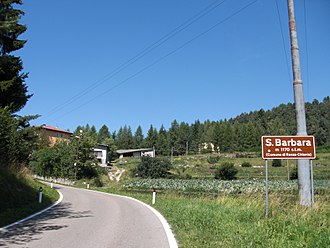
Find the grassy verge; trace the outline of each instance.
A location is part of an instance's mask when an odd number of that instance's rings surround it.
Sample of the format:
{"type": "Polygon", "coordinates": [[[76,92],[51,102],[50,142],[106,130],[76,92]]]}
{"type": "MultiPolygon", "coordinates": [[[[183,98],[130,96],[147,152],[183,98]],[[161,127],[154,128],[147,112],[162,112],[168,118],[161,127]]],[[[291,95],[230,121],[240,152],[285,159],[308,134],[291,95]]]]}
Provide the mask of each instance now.
{"type": "Polygon", "coordinates": [[[157,206],[171,224],[178,239],[181,247],[326,247],[329,243],[330,232],[329,225],[329,208],[320,203],[313,209],[305,209],[298,206],[289,199],[285,199],[281,196],[275,195],[271,195],[270,209],[271,213],[268,221],[264,217],[264,203],[261,196],[257,198],[242,196],[238,197],[226,196],[213,199],[202,197],[192,197],[171,195],[158,198],[157,206]]]}
{"type": "Polygon", "coordinates": [[[26,217],[50,205],[57,200],[59,196],[56,190],[50,188],[39,182],[33,180],[31,177],[24,173],[13,173],[8,171],[0,170],[0,227],[9,224],[26,217]],[[43,189],[43,200],[41,204],[38,203],[38,193],[41,186],[43,189]]]}
{"type": "MultiPolygon", "coordinates": [[[[316,203],[314,207],[309,209],[301,207],[297,204],[297,195],[290,192],[284,193],[274,193],[270,194],[270,202],[269,217],[267,221],[265,218],[265,210],[264,195],[260,193],[232,195],[206,195],[202,193],[197,194],[193,194],[189,192],[179,193],[164,191],[157,194],[157,200],[154,207],[160,211],[168,221],[172,227],[175,235],[180,247],[327,247],[330,242],[330,198],[328,192],[322,194],[316,195],[316,203]]],[[[137,191],[126,191],[113,188],[103,188],[102,190],[108,192],[131,196],[147,203],[151,205],[151,191],[147,192],[137,191]]]]}

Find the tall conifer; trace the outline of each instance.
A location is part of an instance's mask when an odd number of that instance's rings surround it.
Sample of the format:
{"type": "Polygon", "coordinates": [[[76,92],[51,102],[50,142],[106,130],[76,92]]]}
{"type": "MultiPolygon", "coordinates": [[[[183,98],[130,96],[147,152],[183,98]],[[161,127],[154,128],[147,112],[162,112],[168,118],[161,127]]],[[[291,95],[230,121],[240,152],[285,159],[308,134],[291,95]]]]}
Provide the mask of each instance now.
{"type": "Polygon", "coordinates": [[[19,40],[18,37],[27,30],[25,26],[18,23],[24,12],[13,7],[14,4],[22,5],[22,0],[1,0],[0,3],[0,108],[8,107],[12,113],[16,112],[23,108],[28,100],[32,96],[27,94],[27,87],[24,82],[27,77],[27,73],[22,73],[23,66],[20,57],[13,56],[11,53],[22,48],[26,42],[26,40],[19,40]]]}

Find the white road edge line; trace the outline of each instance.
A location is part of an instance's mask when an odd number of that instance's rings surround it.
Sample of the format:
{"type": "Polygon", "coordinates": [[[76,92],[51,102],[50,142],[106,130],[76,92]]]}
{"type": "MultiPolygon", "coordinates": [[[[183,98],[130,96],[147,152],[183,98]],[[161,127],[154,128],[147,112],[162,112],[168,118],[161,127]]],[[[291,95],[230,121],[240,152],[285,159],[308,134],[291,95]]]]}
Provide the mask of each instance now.
{"type": "Polygon", "coordinates": [[[152,207],[145,203],[141,201],[131,197],[118,195],[113,194],[109,194],[112,195],[133,200],[143,205],[152,211],[158,218],[162,224],[166,234],[169,244],[170,248],[178,248],[178,245],[170,226],[166,220],[162,215],[162,214],[152,207]]]}
{"type": "MultiPolygon", "coordinates": [[[[131,197],[114,194],[98,191],[93,190],[89,190],[87,191],[92,191],[97,193],[119,197],[129,199],[137,202],[143,205],[153,212],[162,224],[166,234],[170,248],[178,248],[178,245],[176,240],[173,234],[170,226],[164,217],[158,211],[147,204],[141,201],[131,197]]],[[[60,198],[52,205],[36,213],[16,222],[8,225],[1,228],[0,229],[1,232],[11,227],[21,223],[41,214],[54,207],[60,203],[63,199],[63,194],[58,190],[57,190],[60,196],[60,198]]],[[[78,188],[70,187],[74,189],[86,190],[87,189],[78,188]]],[[[68,186],[61,185],[61,186],[68,187],[68,186]]]]}
{"type": "Polygon", "coordinates": [[[7,231],[6,229],[10,228],[11,227],[21,223],[37,216],[45,212],[59,204],[63,199],[63,195],[58,189],[57,191],[60,196],[58,200],[55,203],[48,207],[38,212],[27,217],[23,219],[8,225],[1,228],[0,229],[1,233],[3,231],[7,231]]]}
{"type": "MultiPolygon", "coordinates": [[[[114,196],[124,198],[135,201],[143,205],[153,212],[159,220],[161,223],[165,231],[170,248],[178,248],[178,245],[170,226],[166,220],[162,215],[162,214],[152,207],[145,203],[132,197],[119,195],[110,193],[103,192],[101,191],[89,190],[87,191],[92,191],[96,193],[114,196]]],[[[87,190],[87,189],[80,188],[76,188],[76,189],[87,190]]]]}

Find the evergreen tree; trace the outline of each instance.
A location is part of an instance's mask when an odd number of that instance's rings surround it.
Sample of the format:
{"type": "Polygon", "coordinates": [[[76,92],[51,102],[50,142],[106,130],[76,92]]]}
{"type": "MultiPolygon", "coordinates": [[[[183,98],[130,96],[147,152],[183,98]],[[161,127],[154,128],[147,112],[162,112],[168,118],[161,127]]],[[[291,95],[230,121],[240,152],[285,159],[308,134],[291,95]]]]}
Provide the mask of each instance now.
{"type": "Polygon", "coordinates": [[[117,155],[116,150],[117,152],[117,146],[115,144],[115,140],[111,137],[107,138],[105,138],[102,143],[102,144],[107,145],[109,149],[108,154],[108,160],[111,161],[117,157],[117,155]]]}
{"type": "Polygon", "coordinates": [[[97,135],[98,139],[97,137],[98,143],[103,144],[105,140],[110,138],[111,136],[111,135],[107,126],[106,125],[102,125],[102,126],[99,131],[97,135]]]}
{"type": "Polygon", "coordinates": [[[157,129],[155,128],[151,125],[147,133],[147,137],[145,138],[144,143],[145,148],[152,148],[156,146],[158,135],[157,129]]]}
{"type": "Polygon", "coordinates": [[[191,136],[190,151],[196,154],[197,153],[199,152],[199,146],[202,142],[201,143],[201,139],[203,132],[203,126],[200,122],[199,120],[198,120],[193,123],[195,124],[192,124],[190,130],[191,128],[191,136]]]}
{"type": "Polygon", "coordinates": [[[88,133],[92,139],[93,141],[93,142],[97,143],[98,141],[98,134],[95,126],[93,124],[92,126],[89,133],[88,133]]]}
{"type": "Polygon", "coordinates": [[[143,133],[141,126],[138,126],[138,127],[135,132],[133,139],[134,147],[137,148],[141,148],[144,138],[143,133]]]}
{"type": "Polygon", "coordinates": [[[157,155],[169,156],[170,154],[171,149],[169,140],[167,131],[166,130],[163,125],[162,125],[160,129],[159,130],[158,134],[158,138],[155,146],[157,155]]]}
{"type": "Polygon", "coordinates": [[[16,112],[23,108],[28,100],[32,96],[27,94],[27,87],[24,82],[27,77],[27,74],[21,72],[23,68],[21,58],[11,55],[12,52],[21,49],[27,41],[18,39],[19,36],[26,31],[26,27],[18,23],[24,12],[13,7],[14,4],[22,5],[22,1],[18,0],[7,0],[0,2],[0,108],[8,107],[11,113],[16,112]]]}
{"type": "Polygon", "coordinates": [[[131,127],[125,125],[123,128],[121,127],[118,132],[116,139],[116,146],[120,149],[127,149],[134,148],[133,145],[133,137],[131,129],[131,127]]]}
{"type": "Polygon", "coordinates": [[[181,155],[186,154],[188,147],[188,153],[189,151],[189,146],[191,143],[191,137],[189,124],[184,122],[181,122],[179,126],[178,133],[177,148],[179,154],[181,155]]]}
{"type": "Polygon", "coordinates": [[[27,94],[27,87],[24,82],[28,74],[20,72],[23,68],[21,59],[10,54],[22,48],[26,41],[17,39],[27,28],[17,22],[25,12],[14,8],[16,4],[20,5],[23,3],[19,0],[7,0],[5,1],[0,1],[0,167],[20,166],[27,163],[29,157],[33,150],[37,145],[37,137],[35,128],[30,127],[29,121],[38,117],[36,116],[26,116],[22,117],[12,114],[23,108],[28,100],[32,96],[27,94]]]}
{"type": "Polygon", "coordinates": [[[175,120],[171,123],[171,127],[170,127],[168,132],[169,136],[169,144],[171,148],[172,150],[173,148],[173,155],[180,155],[179,152],[179,146],[178,142],[179,132],[179,125],[177,121],[175,120]]]}

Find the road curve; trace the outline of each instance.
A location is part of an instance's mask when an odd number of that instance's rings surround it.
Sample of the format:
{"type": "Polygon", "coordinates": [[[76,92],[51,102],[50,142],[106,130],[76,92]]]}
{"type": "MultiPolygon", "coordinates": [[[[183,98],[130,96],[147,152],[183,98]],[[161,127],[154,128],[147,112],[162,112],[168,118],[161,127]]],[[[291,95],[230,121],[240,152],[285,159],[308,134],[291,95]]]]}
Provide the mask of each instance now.
{"type": "Polygon", "coordinates": [[[56,185],[56,187],[63,195],[63,201],[53,208],[29,220],[1,231],[0,236],[0,247],[14,247],[49,248],[55,247],[60,248],[128,248],[132,247],[137,248],[161,248],[176,247],[176,244],[172,245],[170,240],[167,235],[163,225],[155,213],[143,204],[128,198],[86,190],[67,187],[56,185]]]}

